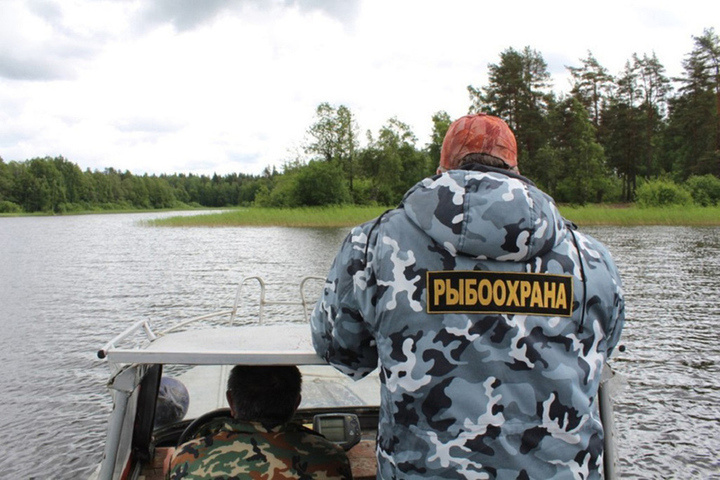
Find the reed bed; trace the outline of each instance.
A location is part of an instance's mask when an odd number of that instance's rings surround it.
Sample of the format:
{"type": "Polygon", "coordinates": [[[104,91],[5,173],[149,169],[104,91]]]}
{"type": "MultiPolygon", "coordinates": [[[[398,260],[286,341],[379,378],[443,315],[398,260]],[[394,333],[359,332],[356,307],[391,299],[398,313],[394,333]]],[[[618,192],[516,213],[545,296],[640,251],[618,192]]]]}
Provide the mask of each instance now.
{"type": "MultiPolygon", "coordinates": [[[[388,207],[335,206],[335,207],[282,209],[270,208],[242,208],[210,214],[172,217],[149,221],[148,225],[157,226],[184,227],[280,226],[287,227],[350,227],[367,221],[380,215],[388,207]]],[[[720,226],[720,207],[678,206],[659,208],[641,208],[630,205],[620,205],[616,206],[602,205],[575,206],[561,205],[560,210],[565,217],[581,226],[613,225],[620,226],[672,225],[685,226],[720,226]]]]}
{"type": "Polygon", "coordinates": [[[158,226],[185,227],[190,226],[205,227],[260,226],[309,227],[344,227],[353,226],[369,220],[379,215],[387,209],[387,207],[338,206],[334,207],[311,207],[288,209],[266,208],[243,208],[211,214],[192,216],[172,217],[150,221],[149,225],[158,226]]]}
{"type": "Polygon", "coordinates": [[[642,208],[627,205],[613,206],[602,205],[574,206],[561,206],[560,210],[563,216],[581,226],[611,225],[622,226],[646,226],[655,225],[678,226],[720,226],[720,206],[709,207],[691,206],[675,206],[642,208]]]}

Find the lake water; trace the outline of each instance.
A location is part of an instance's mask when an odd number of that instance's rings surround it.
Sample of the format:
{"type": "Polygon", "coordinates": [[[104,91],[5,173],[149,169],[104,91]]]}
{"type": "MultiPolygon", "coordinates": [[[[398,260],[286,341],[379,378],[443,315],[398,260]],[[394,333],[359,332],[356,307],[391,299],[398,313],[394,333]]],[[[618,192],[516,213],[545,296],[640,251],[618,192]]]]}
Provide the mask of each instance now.
{"type": "MultiPolygon", "coordinates": [[[[148,318],[158,329],[176,319],[220,309],[231,305],[237,283],[243,276],[258,275],[278,282],[295,283],[305,275],[324,276],[348,229],[228,228],[156,228],[144,226],[141,221],[170,214],[154,213],[51,217],[0,218],[0,389],[0,426],[3,433],[0,478],[86,478],[100,461],[111,401],[105,385],[109,372],[106,364],[95,356],[97,349],[136,320],[148,318]]],[[[631,228],[583,228],[608,245],[620,269],[625,284],[628,318],[623,337],[624,352],[616,352],[614,366],[624,379],[624,388],[615,395],[621,478],[720,478],[720,328],[720,228],[645,227],[631,228]]]]}

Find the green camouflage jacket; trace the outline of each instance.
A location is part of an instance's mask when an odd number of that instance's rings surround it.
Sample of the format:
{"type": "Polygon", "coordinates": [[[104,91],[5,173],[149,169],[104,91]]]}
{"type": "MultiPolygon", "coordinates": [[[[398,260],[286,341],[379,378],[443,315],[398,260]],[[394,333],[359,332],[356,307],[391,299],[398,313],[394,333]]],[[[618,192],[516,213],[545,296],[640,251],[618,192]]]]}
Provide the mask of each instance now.
{"type": "Polygon", "coordinates": [[[222,427],[214,434],[194,439],[178,447],[172,457],[167,478],[171,480],[222,479],[248,479],[259,480],[282,479],[352,479],[350,465],[343,449],[309,429],[293,423],[284,424],[268,430],[259,423],[234,420],[222,422],[222,427]]]}

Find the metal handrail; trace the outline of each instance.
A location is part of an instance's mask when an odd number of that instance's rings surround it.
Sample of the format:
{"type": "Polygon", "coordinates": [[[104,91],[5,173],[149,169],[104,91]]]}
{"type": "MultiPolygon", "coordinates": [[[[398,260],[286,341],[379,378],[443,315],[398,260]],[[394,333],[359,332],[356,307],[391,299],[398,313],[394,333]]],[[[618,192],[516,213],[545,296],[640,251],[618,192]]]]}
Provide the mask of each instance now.
{"type": "Polygon", "coordinates": [[[306,323],[309,323],[308,302],[305,297],[304,287],[306,282],[309,280],[325,281],[325,278],[321,277],[313,276],[307,276],[302,279],[299,286],[302,305],[303,307],[303,311],[306,323]]]}
{"type": "Polygon", "coordinates": [[[105,358],[109,349],[116,346],[116,344],[133,334],[142,328],[146,335],[148,340],[153,342],[157,337],[152,330],[148,320],[140,320],[112,339],[96,353],[100,359],[105,358]]]}
{"type": "Polygon", "coordinates": [[[305,292],[305,286],[307,282],[312,280],[325,281],[323,277],[310,276],[304,277],[299,284],[300,301],[270,300],[266,299],[266,283],[260,276],[244,277],[237,289],[232,309],[214,312],[194,317],[180,322],[158,333],[153,332],[148,320],[140,320],[112,339],[97,352],[99,358],[104,359],[111,348],[116,348],[119,343],[139,331],[144,331],[147,340],[151,342],[158,338],[182,328],[188,325],[199,321],[221,316],[229,315],[229,326],[233,326],[241,303],[244,298],[242,294],[245,284],[252,280],[257,281],[260,287],[260,297],[258,317],[258,324],[263,324],[265,315],[265,305],[294,305],[302,307],[305,321],[309,323],[309,313],[308,304],[315,300],[307,300],[305,292]]]}
{"type": "Polygon", "coordinates": [[[260,297],[258,323],[262,324],[264,320],[265,305],[295,305],[302,306],[305,322],[309,322],[308,301],[305,296],[304,288],[307,281],[312,280],[324,281],[325,279],[321,277],[311,276],[304,277],[299,284],[300,301],[268,300],[266,297],[266,282],[260,277],[254,276],[244,278],[241,282],[238,288],[231,316],[230,326],[233,325],[242,295],[242,290],[245,283],[250,280],[256,280],[260,286],[260,297]]]}

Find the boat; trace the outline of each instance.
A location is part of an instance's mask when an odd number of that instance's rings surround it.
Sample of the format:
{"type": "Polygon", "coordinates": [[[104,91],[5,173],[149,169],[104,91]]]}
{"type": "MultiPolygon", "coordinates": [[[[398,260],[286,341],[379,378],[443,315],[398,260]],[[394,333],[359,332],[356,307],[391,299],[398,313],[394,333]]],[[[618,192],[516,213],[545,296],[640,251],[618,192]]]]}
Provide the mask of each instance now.
{"type": "MultiPolygon", "coordinates": [[[[148,319],[137,321],[97,350],[98,357],[107,361],[110,371],[108,387],[113,399],[113,407],[109,419],[102,461],[89,480],[159,480],[165,478],[165,465],[174,448],[188,439],[206,423],[218,417],[230,416],[225,399],[226,381],[233,365],[297,365],[303,376],[302,401],[293,420],[319,431],[346,449],[354,479],[376,479],[375,440],[379,415],[380,383],[377,371],[358,381],[353,381],[325,363],[313,350],[309,325],[309,314],[318,296],[307,294],[309,284],[322,285],[323,277],[305,277],[299,284],[299,300],[274,300],[266,298],[267,284],[261,277],[246,277],[238,284],[232,308],[179,321],[162,331],[155,331],[148,319]],[[175,378],[187,388],[189,401],[184,417],[167,425],[155,426],[156,406],[162,378],[175,378]],[[247,286],[253,284],[260,290],[253,319],[241,313],[247,286]],[[296,310],[289,321],[273,321],[272,307],[296,310]],[[324,428],[341,424],[342,428],[324,428]]],[[[601,391],[601,415],[606,431],[605,479],[614,479],[617,475],[611,395],[606,385],[613,379],[612,370],[605,369],[601,391]]]]}

